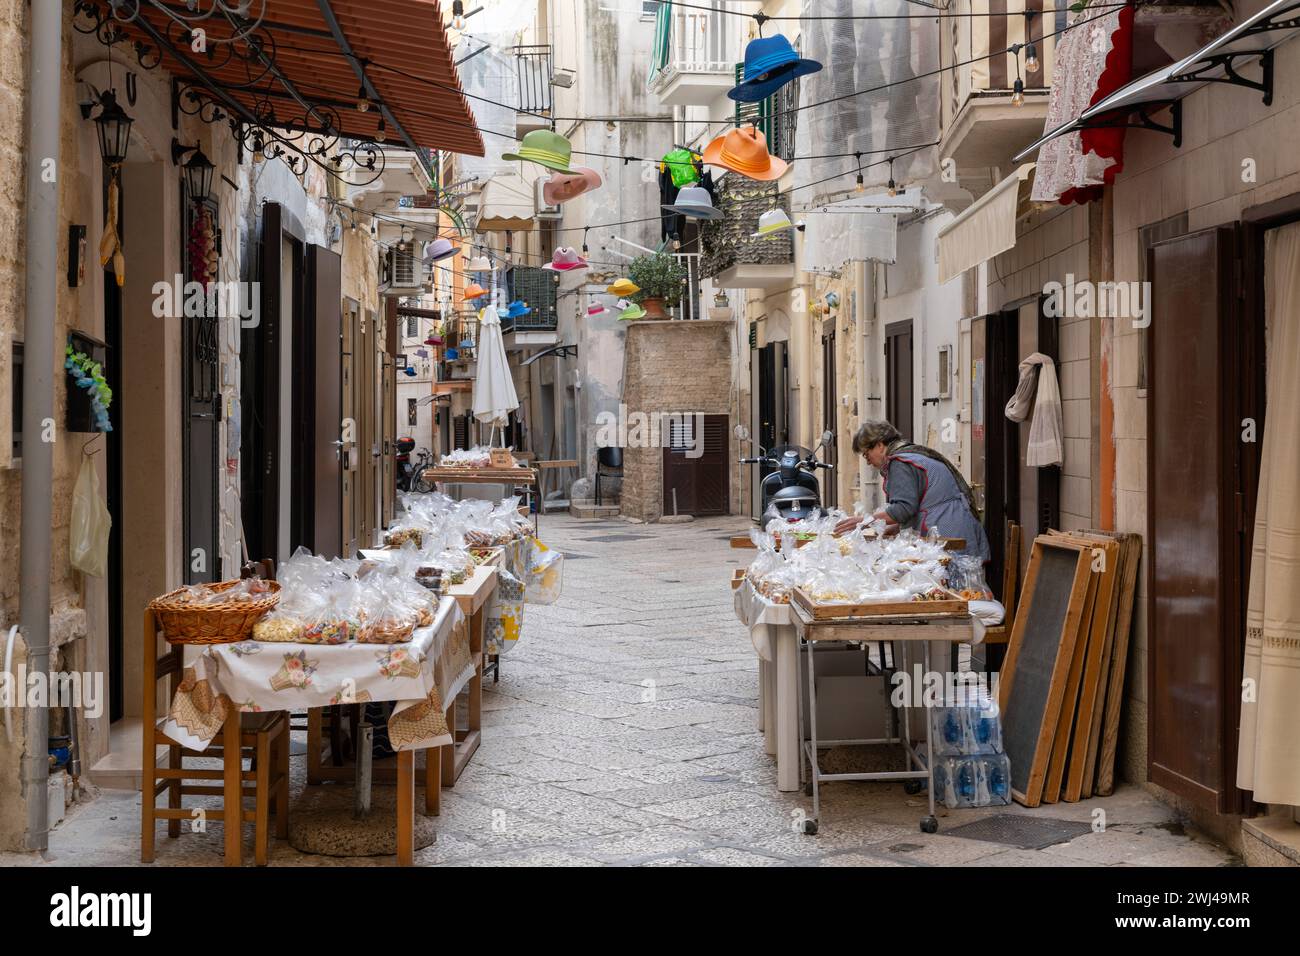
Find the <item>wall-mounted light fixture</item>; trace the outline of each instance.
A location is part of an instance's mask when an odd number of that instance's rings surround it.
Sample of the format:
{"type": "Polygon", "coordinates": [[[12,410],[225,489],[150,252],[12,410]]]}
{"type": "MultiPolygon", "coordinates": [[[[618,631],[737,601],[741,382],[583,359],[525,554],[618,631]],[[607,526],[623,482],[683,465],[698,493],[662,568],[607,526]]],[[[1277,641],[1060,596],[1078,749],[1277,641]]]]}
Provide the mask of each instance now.
{"type": "Polygon", "coordinates": [[[195,204],[202,204],[210,198],[215,166],[206,156],[198,145],[185,147],[176,139],[172,139],[172,152],[173,165],[180,165],[181,157],[191,154],[182,166],[189,197],[195,204]]]}

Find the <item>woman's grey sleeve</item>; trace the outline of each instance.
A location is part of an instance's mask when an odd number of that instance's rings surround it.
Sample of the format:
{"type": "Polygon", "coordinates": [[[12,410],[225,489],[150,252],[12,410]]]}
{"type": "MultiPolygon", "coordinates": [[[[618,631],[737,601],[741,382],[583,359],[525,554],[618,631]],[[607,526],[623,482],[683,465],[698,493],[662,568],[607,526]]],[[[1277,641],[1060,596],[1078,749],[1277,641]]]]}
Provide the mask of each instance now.
{"type": "Polygon", "coordinates": [[[920,471],[913,466],[894,463],[889,478],[889,499],[885,510],[891,520],[901,525],[905,525],[915,517],[919,510],[922,491],[922,477],[920,471]]]}

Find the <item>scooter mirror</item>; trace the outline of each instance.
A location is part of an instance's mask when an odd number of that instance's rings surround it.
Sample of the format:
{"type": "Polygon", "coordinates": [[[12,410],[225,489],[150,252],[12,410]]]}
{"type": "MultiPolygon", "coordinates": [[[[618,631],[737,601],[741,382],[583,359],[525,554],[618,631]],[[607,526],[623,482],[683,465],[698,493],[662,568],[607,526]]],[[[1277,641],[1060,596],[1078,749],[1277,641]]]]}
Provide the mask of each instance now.
{"type": "Polygon", "coordinates": [[[732,431],[738,440],[745,441],[749,439],[749,430],[744,424],[737,424],[732,431]]]}
{"type": "Polygon", "coordinates": [[[822,433],[821,439],[824,444],[828,445],[834,440],[834,433],[828,429],[822,433]]]}

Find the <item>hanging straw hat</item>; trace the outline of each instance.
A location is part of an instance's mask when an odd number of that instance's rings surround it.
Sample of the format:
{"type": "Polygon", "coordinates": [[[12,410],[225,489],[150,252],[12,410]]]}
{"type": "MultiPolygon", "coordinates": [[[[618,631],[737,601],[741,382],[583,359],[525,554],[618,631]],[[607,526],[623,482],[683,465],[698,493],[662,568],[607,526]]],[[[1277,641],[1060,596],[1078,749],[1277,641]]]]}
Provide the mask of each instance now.
{"type": "Polygon", "coordinates": [[[621,298],[632,295],[640,291],[640,287],[627,278],[620,278],[606,288],[606,292],[611,295],[617,296],[621,298]]]}
{"type": "Polygon", "coordinates": [[[569,166],[571,147],[569,140],[554,131],[544,129],[528,132],[524,137],[517,151],[502,154],[502,158],[509,161],[528,161],[567,174],[572,172],[569,166]]]}
{"type": "Polygon", "coordinates": [[[712,197],[705,188],[694,186],[680,188],[674,204],[662,204],[661,209],[666,212],[678,214],[698,219],[713,220],[724,218],[725,213],[712,204],[712,197]]]}
{"type": "Polygon", "coordinates": [[[787,214],[783,209],[777,208],[762,213],[759,220],[757,231],[751,234],[751,238],[770,238],[793,229],[794,225],[787,214]]]}

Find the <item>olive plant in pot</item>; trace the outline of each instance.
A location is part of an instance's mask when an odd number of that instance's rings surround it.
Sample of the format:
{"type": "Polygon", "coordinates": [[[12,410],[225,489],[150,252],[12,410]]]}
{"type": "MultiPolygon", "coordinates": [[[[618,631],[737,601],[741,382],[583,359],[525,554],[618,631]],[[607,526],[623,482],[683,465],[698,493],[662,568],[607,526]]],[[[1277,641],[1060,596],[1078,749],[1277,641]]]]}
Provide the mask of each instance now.
{"type": "Polygon", "coordinates": [[[631,297],[645,309],[647,319],[668,319],[664,306],[666,302],[678,303],[682,294],[682,286],[687,273],[667,251],[640,256],[633,260],[629,267],[629,279],[641,289],[631,297]]]}

